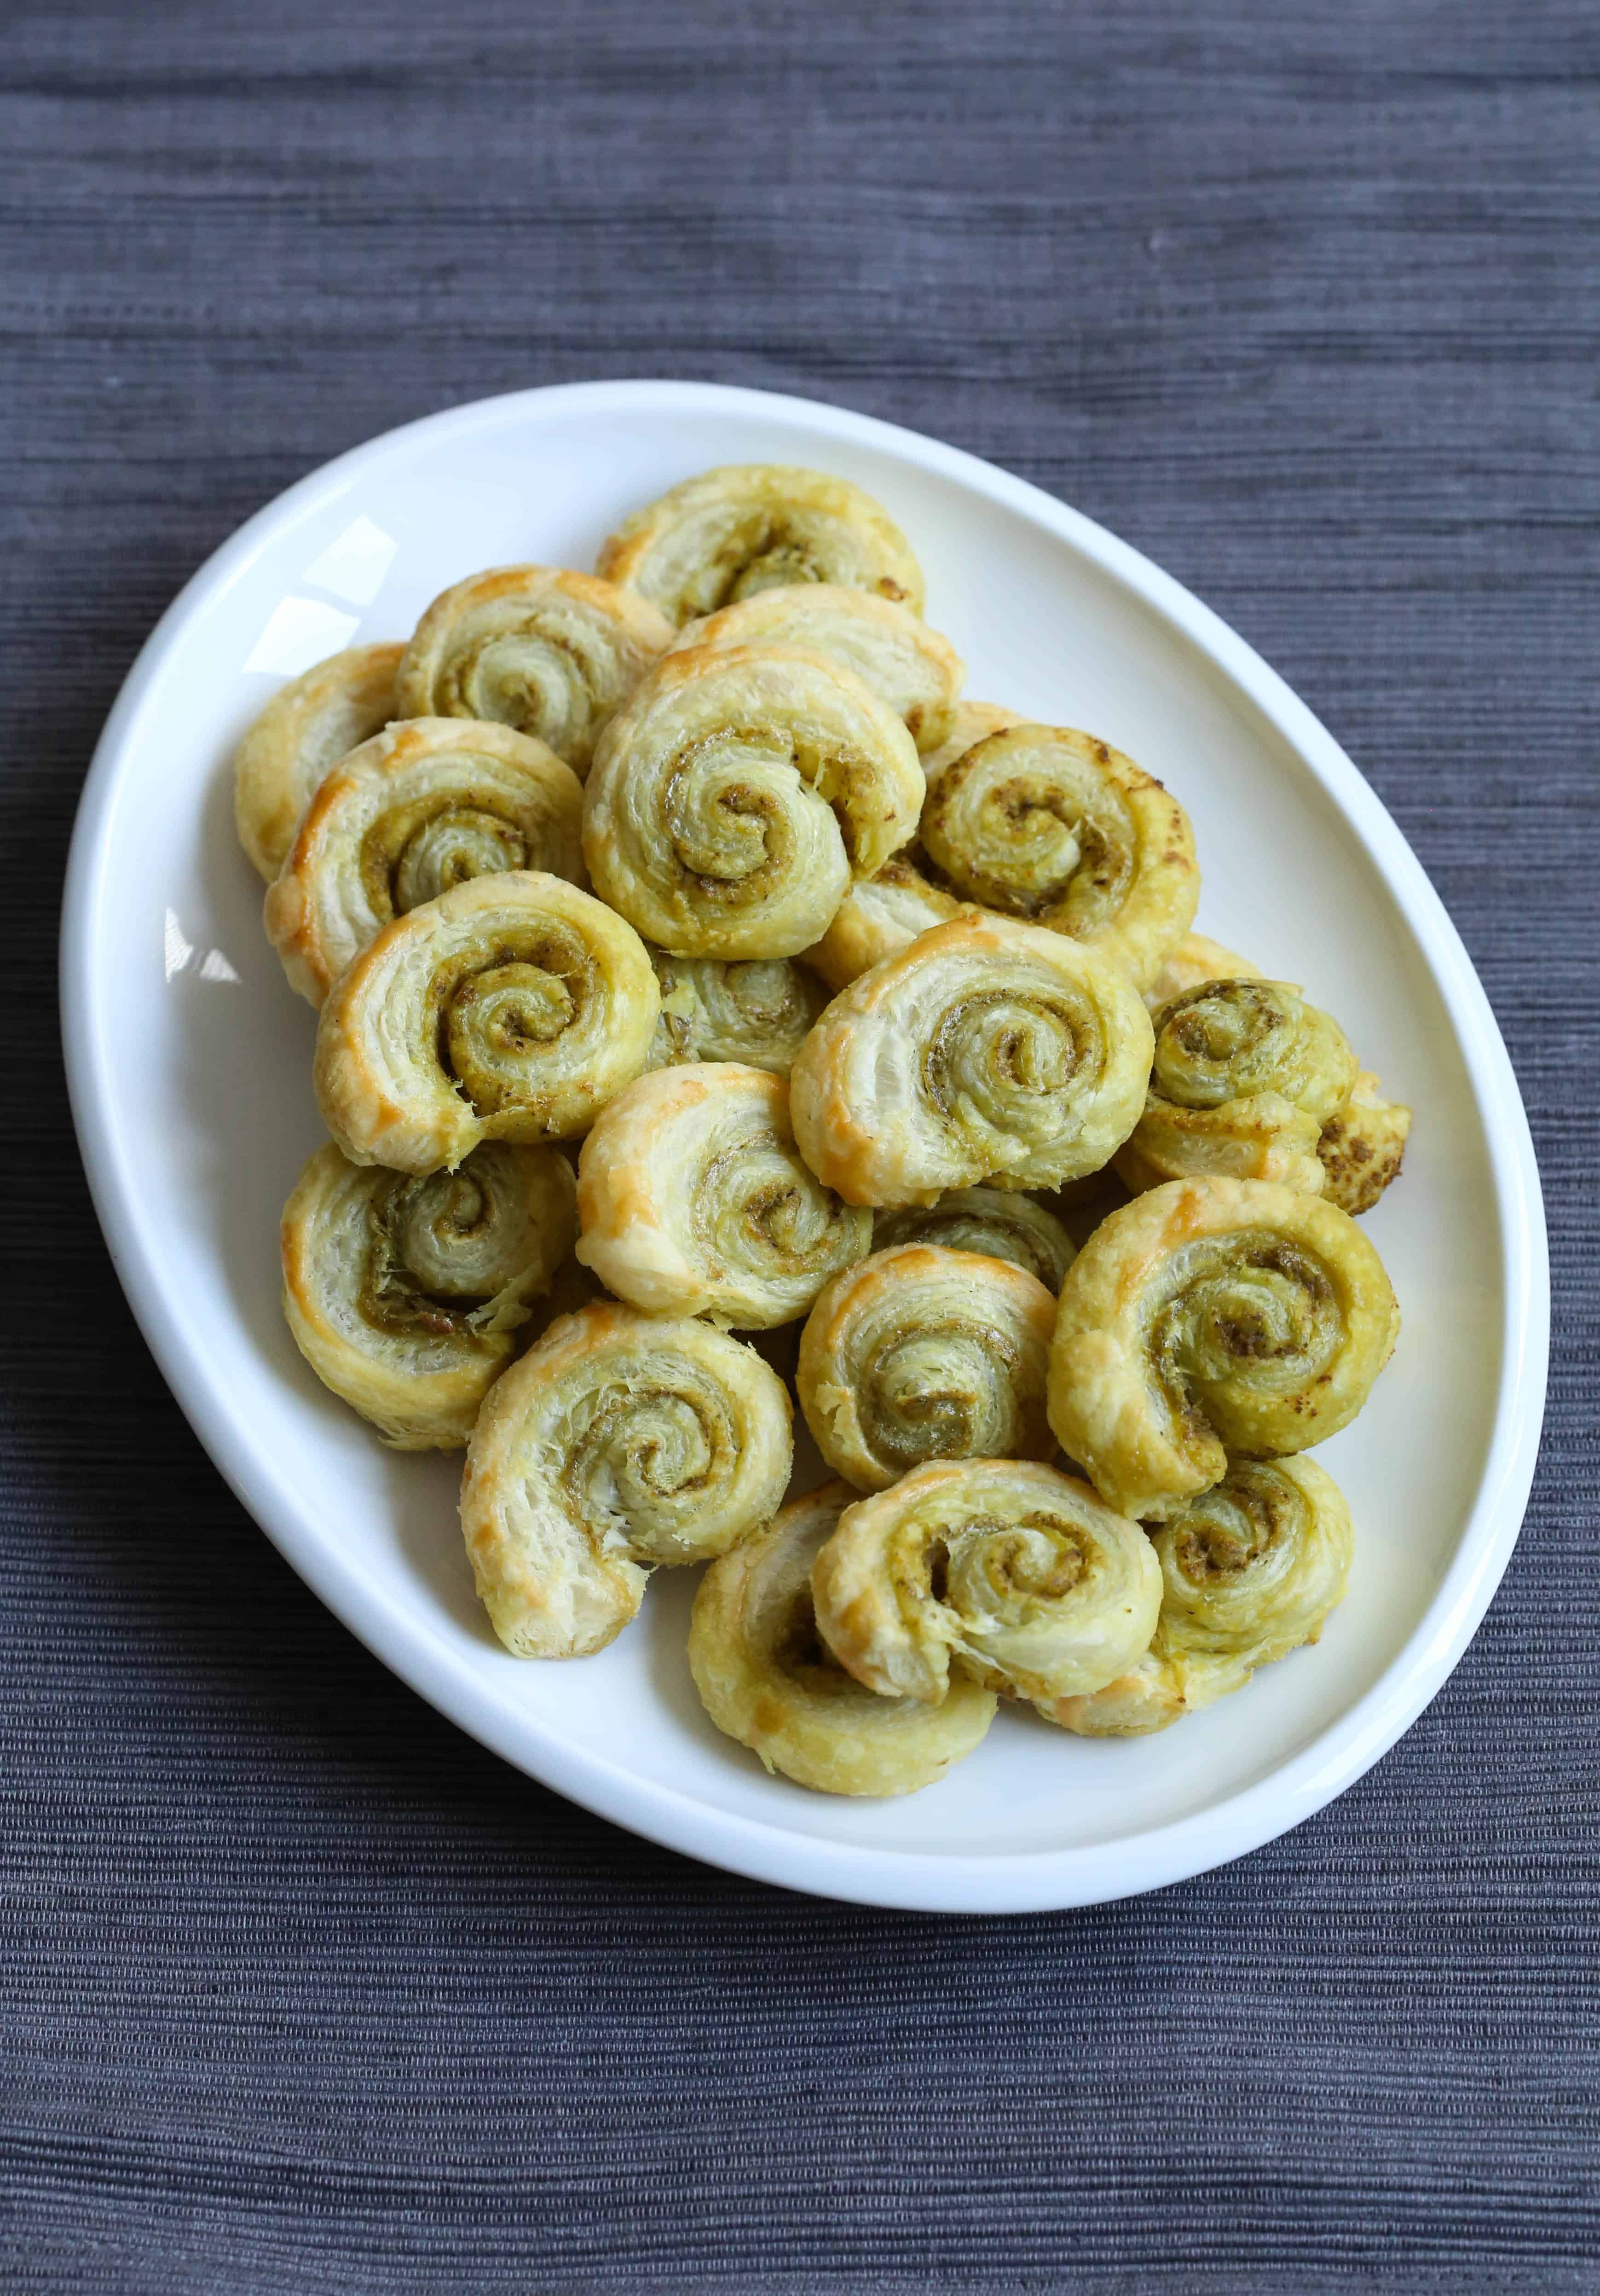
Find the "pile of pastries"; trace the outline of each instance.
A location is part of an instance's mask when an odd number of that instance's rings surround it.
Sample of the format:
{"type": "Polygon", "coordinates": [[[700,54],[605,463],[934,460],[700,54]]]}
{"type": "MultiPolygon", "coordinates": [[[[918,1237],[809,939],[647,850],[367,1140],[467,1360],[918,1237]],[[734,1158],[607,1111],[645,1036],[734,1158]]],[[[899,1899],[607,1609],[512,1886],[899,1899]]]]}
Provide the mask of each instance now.
{"type": "Polygon", "coordinates": [[[1345,1588],[1352,1529],[1340,1490],[1305,1454],[1358,1413],[1396,1341],[1395,1295],[1359,1218],[1397,1173],[1408,1126],[1327,1012],[1191,930],[1201,885],[1189,817],[1160,782],[1098,738],[961,696],[962,662],[923,618],[924,580],[905,536],[855,485],[804,469],[739,465],[695,477],[624,521],[591,573],[527,564],[476,574],[438,596],[407,642],[342,652],[283,688],[246,737],[235,764],[239,835],[267,883],[265,921],[290,985],[318,1009],[314,1087],[328,1132],[283,1212],[283,1305],[295,1340],[321,1379],[400,1448],[467,1447],[460,1514],[478,1591],[501,1642],[527,1659],[584,1657],[629,1625],[657,1567],[703,1563],[688,1655],[707,1712],[771,1768],[823,1791],[888,1795],[928,1784],[978,1743],[1003,1696],[1081,1735],[1139,1734],[1178,1721],[1316,1636],[1345,1588]],[[787,1503],[796,1404],[836,1480],[787,1503]]]}

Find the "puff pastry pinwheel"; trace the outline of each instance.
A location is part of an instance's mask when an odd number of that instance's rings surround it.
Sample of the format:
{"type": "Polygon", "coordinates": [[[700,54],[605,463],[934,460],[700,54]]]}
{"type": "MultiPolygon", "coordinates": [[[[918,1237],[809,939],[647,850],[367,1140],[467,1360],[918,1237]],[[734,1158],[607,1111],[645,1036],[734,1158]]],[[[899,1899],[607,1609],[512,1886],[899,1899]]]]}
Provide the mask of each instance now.
{"type": "Polygon", "coordinates": [[[874,1251],[915,1242],[1005,1260],[1033,1275],[1055,1298],[1077,1249],[1057,1215],[1034,1198],[1016,1192],[976,1186],[948,1191],[930,1207],[911,1207],[878,1214],[874,1223],[874,1251]]]}
{"type": "Polygon", "coordinates": [[[468,880],[388,924],[342,974],[322,1007],[313,1072],[319,1104],[331,1134],[353,1160],[420,1173],[456,1166],[483,1139],[543,1140],[578,1136],[608,1098],[643,1070],[656,1023],[660,996],[647,950],[628,925],[591,896],[544,872],[512,871],[468,880]]]}
{"type": "Polygon", "coordinates": [[[675,643],[677,647],[789,644],[816,652],[854,673],[904,720],[920,751],[936,750],[950,736],[964,666],[951,644],[907,607],[861,589],[804,583],[760,592],[686,626],[675,643]]]}
{"type": "Polygon", "coordinates": [[[465,1444],[486,1392],[509,1360],[531,1298],[547,1286],[577,1233],[573,1177],[567,1160],[553,1150],[491,1143],[477,1150],[456,1172],[417,1178],[352,1164],[331,1144],[311,1157],[283,1212],[282,1235],[284,1314],[298,1346],[323,1382],[403,1449],[448,1448],[465,1444]]]}
{"type": "Polygon", "coordinates": [[[575,1658],[602,1649],[637,1612],[652,1567],[710,1560],[769,1520],[780,1504],[792,1464],[792,1413],[783,1384],[754,1349],[700,1320],[645,1316],[625,1306],[595,1305],[559,1320],[489,1391],[469,1441],[460,1509],[478,1590],[499,1638],[516,1656],[575,1658]]]}
{"type": "Polygon", "coordinates": [[[1392,1350],[1400,1311],[1381,1259],[1353,1218],[1321,1199],[1269,1182],[1207,1177],[1159,1185],[1104,1221],[1080,1252],[1064,1283],[1049,1368],[1049,1421],[1062,1446],[1113,1506],[1145,1520],[1163,1520],[1223,1478],[1230,1458],[1294,1455],[1331,1436],[1356,1416],[1392,1350]]]}
{"type": "Polygon", "coordinates": [[[796,1150],[784,1081],[765,1070],[734,1063],[701,1063],[653,1070],[616,1095],[597,1119],[579,1157],[580,1259],[619,1297],[654,1313],[705,1314],[718,1323],[747,1330],[773,1326],[804,1313],[826,1281],[871,1250],[871,1215],[844,1204],[814,1177],[796,1150]]]}
{"type": "Polygon", "coordinates": [[[878,1251],[829,1281],[813,1305],[802,1333],[796,1383],[805,1422],[827,1463],[863,1491],[883,1490],[912,1468],[933,1459],[985,1457],[1049,1458],[1055,1450],[1043,1402],[1056,1300],[1035,1277],[1007,1261],[914,1242],[878,1251]]]}
{"type": "Polygon", "coordinates": [[[826,989],[807,967],[788,959],[737,962],[679,958],[651,952],[661,991],[661,1009],[650,1056],[652,1066],[692,1061],[736,1062],[788,1078],[796,1053],[828,1000],[826,989]]]}
{"type": "Polygon", "coordinates": [[[625,520],[602,547],[598,566],[602,576],[641,593],[678,625],[770,588],[820,583],[861,589],[921,611],[925,597],[921,570],[903,535],[873,497],[847,481],[795,466],[753,464],[720,467],[687,480],[625,520]]]}
{"type": "Polygon", "coordinates": [[[673,627],[643,597],[594,577],[554,567],[519,565],[482,572],[448,588],[429,606],[405,650],[397,676],[398,712],[404,717],[454,717],[499,721],[542,740],[581,775],[586,772],[599,733],[673,637],[673,627]]]}
{"type": "Polygon", "coordinates": [[[1323,1126],[1317,1152],[1325,1171],[1325,1195],[1351,1216],[1370,1210],[1389,1185],[1398,1177],[1412,1120],[1410,1107],[1385,1099],[1379,1090],[1379,1078],[1369,1070],[1359,1070],[1346,1102],[1323,1126]]]}
{"type": "Polygon", "coordinates": [[[1177,996],[1212,980],[1258,979],[1261,977],[1258,967],[1205,935],[1188,931],[1167,955],[1156,977],[1146,991],[1146,1003],[1153,1013],[1177,996]]]}
{"type": "Polygon", "coordinates": [[[1154,1536],[1164,1581],[1161,1611],[1150,1652],[1130,1672],[1090,1696],[1061,1701],[1049,1718],[1081,1735],[1135,1735],[1158,1729],[1242,1686],[1256,1669],[1318,1639],[1325,1620],[1344,1595],[1354,1541],[1348,1507],[1334,1480],[1309,1457],[1256,1463],[1235,1462],[1215,1488],[1191,1500],[1154,1536]]]}
{"type": "Polygon", "coordinates": [[[1155,1057],[1146,1109],[1131,1137],[1116,1154],[1117,1171],[1134,1193],[1173,1178],[1210,1174],[1278,1182],[1315,1194],[1324,1192],[1324,1168],[1318,1153],[1323,1126],[1346,1102],[1356,1074],[1356,1059],[1339,1025],[1288,984],[1259,979],[1212,979],[1175,996],[1154,1014],[1155,1057]]]}
{"type": "Polygon", "coordinates": [[[1199,874],[1188,816],[1158,782],[1106,743],[1074,729],[1016,723],[984,736],[946,767],[930,770],[920,832],[922,848],[951,889],[984,906],[1050,926],[1114,958],[1142,988],[1188,929],[1199,898],[1199,874]]]}
{"type": "Polygon", "coordinates": [[[981,1460],[918,1466],[889,1489],[848,1507],[812,1564],[812,1588],[819,1629],[836,1658],[871,1690],[939,1704],[955,1674],[1048,1708],[1065,1696],[1090,1694],[1126,1671],[1149,1646],[1162,1602],[1162,1573],[1149,1540],[1137,1524],[1112,1511],[1080,1480],[1035,1463],[981,1460]]]}
{"type": "Polygon", "coordinates": [[[915,746],[902,720],[850,672],[800,648],[690,649],[665,656],[601,736],[585,793],[583,847],[596,890],[653,942],[674,955],[760,958],[792,956],[815,940],[831,919],[854,873],[870,874],[914,833],[925,784],[915,746]]]}
{"type": "Polygon", "coordinates": [[[265,922],[292,986],[318,1006],[339,974],[388,922],[470,877],[516,868],[535,868],[581,883],[581,786],[573,772],[543,743],[497,725],[419,718],[396,724],[350,751],[323,780],[301,820],[284,866],[265,898],[265,922]]]}
{"type": "Polygon", "coordinates": [[[857,1493],[837,1481],[788,1503],[769,1525],[709,1565],[695,1597],[689,1642],[690,1667],[706,1710],[717,1727],[755,1752],[765,1767],[814,1790],[848,1795],[881,1797],[908,1793],[934,1783],[983,1739],[996,1710],[995,1695],[970,1679],[955,1678],[942,1705],[875,1694],[840,1666],[818,1636],[810,1575],[816,1554],[857,1493]]]}
{"type": "Polygon", "coordinates": [[[864,974],[830,1003],[796,1059],[791,1075],[791,1107],[796,1138],[808,1164],[847,1201],[884,1208],[933,1203],[944,1190],[987,1181],[1018,1189],[1049,1186],[1099,1168],[1132,1129],[1143,1107],[1154,1037],[1139,994],[1115,964],[1059,935],[1000,917],[966,912],[864,974]]]}
{"type": "Polygon", "coordinates": [[[404,647],[381,643],[341,652],[291,680],[273,697],[244,737],[235,758],[235,818],[241,843],[261,875],[269,882],[276,876],[289,853],[300,816],[326,774],[345,753],[368,739],[398,714],[395,680],[404,647]]]}

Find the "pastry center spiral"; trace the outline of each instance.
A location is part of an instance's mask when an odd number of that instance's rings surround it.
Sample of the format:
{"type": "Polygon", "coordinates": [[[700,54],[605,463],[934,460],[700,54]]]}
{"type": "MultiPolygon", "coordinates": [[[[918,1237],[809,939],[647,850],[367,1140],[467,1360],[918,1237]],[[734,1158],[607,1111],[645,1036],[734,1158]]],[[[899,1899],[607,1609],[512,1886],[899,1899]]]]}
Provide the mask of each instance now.
{"type": "Polygon", "coordinates": [[[437,707],[441,714],[488,719],[538,734],[561,754],[569,747],[584,747],[593,731],[595,670],[575,644],[554,632],[531,624],[456,641],[436,676],[437,707]]]}
{"type": "Polygon", "coordinates": [[[1276,1089],[1292,1096],[1296,1078],[1290,1071],[1295,1046],[1295,1026],[1282,993],[1273,984],[1249,980],[1206,983],[1163,1009],[1156,1034],[1152,1086],[1163,1097],[1180,1105],[1207,1109],[1247,1094],[1276,1089]]]}
{"type": "Polygon", "coordinates": [[[1013,1523],[979,1517],[947,1536],[946,1602],[967,1624],[984,1629],[1022,1627],[1037,1618],[1039,1606],[1057,1603],[1077,1587],[1090,1568],[1081,1534],[1070,1524],[1041,1513],[1013,1523]]]}
{"type": "Polygon", "coordinates": [[[374,1327],[388,1332],[420,1332],[441,1337],[471,1328],[469,1308],[493,1299],[523,1271],[530,1245],[527,1206],[490,1161],[478,1168],[389,1182],[375,1202],[364,1277],[356,1300],[360,1314],[374,1327]]]}
{"type": "Polygon", "coordinates": [[[665,778],[663,819],[673,858],[709,898],[745,898],[757,885],[780,877],[793,857],[793,840],[783,805],[764,781],[799,764],[792,743],[761,728],[727,728],[683,749],[665,778]]]}
{"type": "Polygon", "coordinates": [[[957,1119],[967,1106],[997,1130],[1035,1129],[1058,1123],[1055,1098],[1086,1077],[1096,1059],[1093,1046],[1065,1005],[1042,992],[1030,997],[1010,987],[967,997],[941,1014],[922,1054],[927,1095],[942,1114],[957,1119]]]}
{"type": "Polygon", "coordinates": [[[927,1459],[1004,1456],[1024,1439],[1020,1390],[1021,1349],[1001,1330],[951,1317],[927,1322],[902,1339],[881,1346],[865,1372],[861,1403],[863,1429],[873,1453],[886,1466],[899,1470],[927,1459]]]}
{"type": "Polygon", "coordinates": [[[511,959],[470,974],[452,995],[445,1017],[449,1062],[456,1078],[479,1115],[488,1115],[514,1102],[525,1102],[534,1097],[541,1054],[574,1023],[579,1002],[571,980],[535,961],[511,959]]]}
{"type": "Polygon", "coordinates": [[[1087,936],[1108,921],[1126,898],[1133,870],[1135,833],[1125,800],[1093,763],[1096,745],[1054,729],[1025,725],[998,731],[976,742],[938,782],[924,830],[929,851],[938,866],[973,898],[1013,914],[1037,918],[1050,911],[1067,931],[1087,936]]]}
{"type": "Polygon", "coordinates": [[[393,869],[389,884],[393,914],[401,915],[469,878],[524,867],[529,859],[526,839],[514,824],[492,813],[467,805],[449,808],[434,816],[408,840],[393,869]]]}
{"type": "Polygon", "coordinates": [[[1244,1374],[1265,1392],[1299,1390],[1316,1377],[1336,1355],[1343,1334],[1338,1300],[1326,1268],[1312,1254],[1279,1237],[1244,1235],[1203,1240],[1173,1256],[1172,1282],[1151,1318],[1152,1357],[1171,1392],[1180,1393],[1187,1385],[1220,1386],[1244,1374]]]}
{"type": "MultiPolygon", "coordinates": [[[[586,1423],[573,1442],[561,1472],[580,1520],[625,1523],[628,1550],[643,1560],[653,1559],[653,1540],[662,1541],[658,1560],[673,1560],[673,1541],[684,1505],[727,1480],[735,1471],[739,1443],[727,1410],[710,1391],[684,1383],[648,1386],[635,1379],[609,1383],[592,1398],[586,1423]]],[[[657,1373],[650,1377],[665,1380],[671,1374],[657,1373]]]]}

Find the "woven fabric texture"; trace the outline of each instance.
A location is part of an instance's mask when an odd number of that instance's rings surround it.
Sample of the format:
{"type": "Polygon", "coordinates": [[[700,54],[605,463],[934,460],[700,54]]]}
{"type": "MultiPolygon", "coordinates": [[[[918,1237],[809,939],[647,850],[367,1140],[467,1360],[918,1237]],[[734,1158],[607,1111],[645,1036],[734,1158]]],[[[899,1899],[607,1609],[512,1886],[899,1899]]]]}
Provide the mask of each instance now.
{"type": "Polygon", "coordinates": [[[0,738],[6,880],[8,1312],[0,1323],[0,2283],[17,2291],[861,2292],[1600,2289],[1596,1454],[1596,608],[1600,606],[1600,20],[1590,0],[1158,0],[633,4],[634,0],[12,3],[0,65],[0,738]],[[434,407],[535,382],[665,373],[793,389],[907,422],[1016,469],[1139,545],[1242,629],[1339,734],[1416,847],[1482,972],[1529,1102],[1552,1218],[1557,1350],[1543,1461],[1524,1537],[1491,1614],[1446,1691],[1378,1769],[1320,1816],[1246,1861],[1148,1899],[1058,1917],[937,1920],[844,1908],[731,1880],[618,1833],[502,1767],[387,1676],[303,1588],[224,1489],[161,1384],[121,1299],[82,1184],[61,1082],[53,966],[60,876],[78,788],[100,723],[148,628],[199,561],[262,501],[337,451],[434,407]]]}

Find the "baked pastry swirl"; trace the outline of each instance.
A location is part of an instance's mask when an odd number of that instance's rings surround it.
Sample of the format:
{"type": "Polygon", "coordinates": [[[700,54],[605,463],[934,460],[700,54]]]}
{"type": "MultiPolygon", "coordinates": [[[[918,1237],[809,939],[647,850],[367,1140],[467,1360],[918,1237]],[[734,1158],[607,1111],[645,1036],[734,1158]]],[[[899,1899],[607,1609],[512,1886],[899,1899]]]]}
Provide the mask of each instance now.
{"type": "Polygon", "coordinates": [[[343,755],[374,734],[396,715],[396,675],[404,648],[391,643],[349,648],[288,682],[271,700],[244,737],[235,758],[235,818],[241,842],[257,871],[268,882],[276,876],[290,850],[300,816],[327,772],[343,755]]]}
{"type": "Polygon", "coordinates": [[[579,883],[584,881],[580,833],[583,791],[575,775],[545,745],[502,726],[436,718],[395,724],[351,751],[325,776],[302,817],[291,849],[265,899],[265,923],[293,988],[318,1006],[339,974],[386,924],[470,876],[533,867],[579,883]]]}
{"type": "Polygon", "coordinates": [[[832,1279],[819,1295],[803,1329],[796,1375],[797,1394],[807,1425],[827,1463],[862,1491],[884,1490],[912,1468],[933,1459],[987,1457],[1048,1459],[1055,1450],[1043,1401],[1056,1300],[1035,1277],[1010,1263],[967,1251],[912,1243],[877,1251],[832,1279]]]}
{"type": "Polygon", "coordinates": [[[499,1638],[518,1657],[580,1657],[604,1647],[637,1612],[650,1569],[704,1561],[722,1553],[771,1517],[781,1501],[792,1458],[791,1409],[783,1384],[754,1349],[699,1320],[643,1316],[624,1306],[596,1305],[559,1320],[489,1392],[469,1442],[460,1509],[478,1589],[499,1638]]]}
{"type": "Polygon", "coordinates": [[[1099,1168],[1131,1130],[1143,1107],[1152,1051],[1151,1023],[1137,991],[1117,966],[1061,936],[1004,918],[969,912],[930,931],[856,980],[829,1004],[795,1061],[790,1080],[796,1138],[811,1168],[848,1201],[884,1208],[933,1203],[943,1191],[985,1181],[1016,1189],[1049,1186],[1099,1168]]]}
{"type": "Polygon", "coordinates": [[[1220,1484],[1189,1502],[1155,1534],[1153,1543],[1164,1578],[1162,1607],[1150,1652],[1131,1671],[1090,1696],[1061,1700],[1049,1718],[1082,1735],[1134,1735],[1154,1731],[1243,1686],[1256,1669],[1318,1639],[1327,1617],[1343,1597],[1354,1545],[1349,1509],[1333,1478],[1310,1458],[1232,1464],[1220,1484]]]}
{"type": "Polygon", "coordinates": [[[676,641],[677,648],[788,644],[812,650],[853,672],[903,719],[920,751],[935,750],[950,737],[964,666],[951,645],[908,607],[862,589],[821,583],[805,583],[758,592],[688,625],[676,641]]]}
{"type": "Polygon", "coordinates": [[[1117,961],[1142,988],[1188,930],[1198,902],[1199,877],[1191,828],[1185,810],[1152,776],[1105,742],[1073,729],[1015,723],[983,736],[946,767],[931,769],[919,834],[923,849],[951,890],[986,907],[1049,926],[1117,961]]]}
{"type": "Polygon", "coordinates": [[[816,1554],[857,1493],[837,1481],[788,1503],[771,1522],[708,1566],[695,1597],[689,1641],[690,1667],[705,1708],[718,1728],[755,1752],[765,1767],[819,1792],[878,1797],[908,1793],[934,1783],[982,1740],[995,1712],[995,1696],[975,1682],[957,1677],[942,1705],[876,1695],[839,1666],[817,1632],[810,1575],[816,1554]]]}
{"type": "Polygon", "coordinates": [[[812,1174],[796,1149],[783,1079],[760,1069],[732,1063],[701,1063],[652,1071],[619,1093],[596,1119],[579,1158],[580,1259],[619,1297],[651,1312],[700,1315],[740,1329],[767,1328],[803,1315],[829,1278],[867,1254],[871,1246],[871,1214],[844,1204],[812,1174]]]}
{"type": "Polygon", "coordinates": [[[1077,1249],[1059,1217],[1034,1198],[1013,1191],[977,1186],[947,1191],[930,1207],[910,1207],[878,1214],[874,1220],[874,1252],[911,1242],[999,1259],[1025,1270],[1056,1297],[1077,1249]]]}
{"type": "Polygon", "coordinates": [[[1163,1184],[1105,1220],[1078,1254],[1063,1286],[1049,1369],[1049,1419],[1059,1442],[1111,1505],[1143,1520],[1163,1520],[1223,1478],[1230,1458],[1294,1455],[1331,1436],[1357,1414],[1392,1350],[1399,1326],[1398,1306],[1378,1254],[1351,1217],[1319,1198],[1268,1182],[1210,1178],[1163,1184]]]}
{"type": "Polygon", "coordinates": [[[920,569],[903,535],[873,497],[849,482],[799,466],[752,464],[723,466],[690,479],[625,520],[602,547],[598,566],[601,576],[641,593],[679,625],[770,588],[821,583],[865,590],[921,612],[925,591],[920,569]]]}
{"type": "Polygon", "coordinates": [[[661,993],[661,1009],[650,1054],[651,1066],[693,1061],[735,1062],[788,1078],[795,1056],[828,999],[826,988],[804,965],[785,959],[738,962],[679,958],[651,951],[661,993]]]}
{"type": "Polygon", "coordinates": [[[1377,1076],[1364,1069],[1357,1073],[1348,1100],[1323,1126],[1317,1152],[1325,1171],[1325,1193],[1328,1200],[1353,1216],[1371,1210],[1388,1185],[1398,1177],[1412,1120],[1410,1107],[1384,1098],[1377,1076]]]}
{"type": "Polygon", "coordinates": [[[577,1225],[571,1167],[553,1150],[490,1142],[478,1149],[454,1173],[416,1178],[352,1163],[331,1143],[310,1158],[283,1212],[281,1235],[284,1314],[297,1345],[322,1382],[402,1449],[448,1448],[465,1444],[485,1393],[510,1357],[531,1299],[546,1288],[576,1237],[577,1225]]]}
{"type": "Polygon", "coordinates": [[[540,739],[582,776],[602,727],[673,637],[672,625],[637,593],[584,573],[535,565],[519,565],[480,572],[443,592],[426,611],[403,657],[397,676],[398,713],[406,717],[450,717],[494,720],[540,739]]]}
{"type": "Polygon", "coordinates": [[[954,1674],[1041,1705],[1098,1690],[1123,1673],[1149,1645],[1161,1603],[1163,1574],[1141,1529],[1102,1503],[1085,1483],[1044,1464],[983,1459],[918,1466],[889,1489],[848,1507],[812,1565],[812,1587],[819,1628],[832,1652],[856,1677],[878,1693],[940,1703],[954,1674]]]}
{"type": "Polygon", "coordinates": [[[314,1070],[318,1103],[330,1132],[352,1160],[418,1173],[454,1167],[483,1139],[544,1140],[579,1136],[608,1099],[644,1068],[660,999],[647,950],[628,925],[591,896],[543,872],[513,871],[468,880],[388,924],[340,976],[321,1010],[314,1070]]]}
{"type": "Polygon", "coordinates": [[[674,955],[757,958],[790,957],[814,941],[830,921],[854,873],[869,874],[914,833],[924,786],[915,746],[902,720],[847,670],[799,648],[690,649],[666,656],[605,731],[584,794],[584,850],[596,890],[653,942],[674,955]]]}
{"type": "Polygon", "coordinates": [[[1170,1179],[1208,1174],[1274,1181],[1316,1194],[1324,1192],[1324,1168],[1318,1152],[1323,1125],[1346,1103],[1356,1074],[1356,1059],[1339,1025],[1288,984],[1258,979],[1210,980],[1173,997],[1154,1015],[1155,1056],[1145,1113],[1115,1159],[1118,1173],[1134,1193],[1170,1179]]]}

